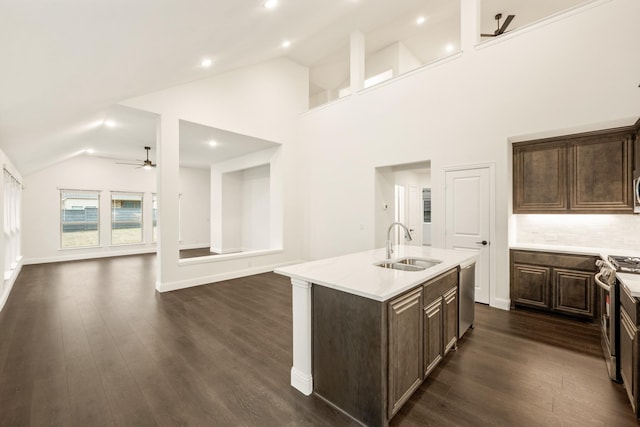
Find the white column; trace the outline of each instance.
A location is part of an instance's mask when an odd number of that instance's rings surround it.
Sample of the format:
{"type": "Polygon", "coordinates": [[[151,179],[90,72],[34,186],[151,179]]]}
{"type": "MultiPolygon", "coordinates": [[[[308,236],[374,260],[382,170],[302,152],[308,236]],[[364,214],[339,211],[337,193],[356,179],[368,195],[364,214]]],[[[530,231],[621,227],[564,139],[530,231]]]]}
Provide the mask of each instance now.
{"type": "Polygon", "coordinates": [[[461,50],[468,52],[472,50],[479,40],[480,28],[480,4],[481,0],[460,0],[461,38],[461,50]]]}
{"type": "Polygon", "coordinates": [[[295,279],[292,278],[292,307],[293,329],[293,366],[291,370],[291,385],[305,395],[310,395],[313,391],[312,368],[312,338],[311,295],[312,283],[295,279]]]}
{"type": "Polygon", "coordinates": [[[365,37],[363,33],[357,31],[351,32],[350,41],[350,88],[352,95],[363,89],[365,77],[365,37]]]}
{"type": "Polygon", "coordinates": [[[179,185],[179,120],[176,114],[163,114],[159,118],[157,136],[157,164],[156,173],[158,202],[157,217],[158,221],[157,244],[157,273],[156,290],[163,292],[163,283],[169,283],[176,280],[175,275],[175,267],[178,263],[179,255],[178,233],[179,229],[178,201],[179,185]]]}

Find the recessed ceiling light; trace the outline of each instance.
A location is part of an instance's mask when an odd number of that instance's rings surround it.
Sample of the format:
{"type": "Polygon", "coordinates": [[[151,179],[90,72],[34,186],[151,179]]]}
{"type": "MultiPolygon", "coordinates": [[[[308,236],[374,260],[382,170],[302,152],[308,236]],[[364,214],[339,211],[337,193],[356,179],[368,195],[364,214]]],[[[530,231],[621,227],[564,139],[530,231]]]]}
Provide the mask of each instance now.
{"type": "Polygon", "coordinates": [[[102,123],[107,127],[112,128],[116,125],[114,121],[110,120],[106,120],[102,123]]]}
{"type": "Polygon", "coordinates": [[[213,62],[211,59],[207,58],[206,58],[201,61],[201,66],[205,68],[207,68],[211,66],[213,62]]]}
{"type": "Polygon", "coordinates": [[[277,6],[278,2],[278,0],[268,0],[264,2],[264,7],[268,9],[273,9],[277,6]]]}
{"type": "Polygon", "coordinates": [[[421,25],[425,23],[426,22],[426,18],[423,16],[419,16],[416,20],[416,24],[421,25]]]}
{"type": "Polygon", "coordinates": [[[446,52],[452,52],[454,49],[454,45],[452,44],[447,44],[445,47],[446,52]]]}
{"type": "Polygon", "coordinates": [[[213,140],[209,140],[207,144],[211,147],[214,147],[218,145],[217,141],[213,140]]]}
{"type": "Polygon", "coordinates": [[[284,40],[281,45],[285,49],[290,47],[291,46],[291,42],[288,40],[284,40]]]}

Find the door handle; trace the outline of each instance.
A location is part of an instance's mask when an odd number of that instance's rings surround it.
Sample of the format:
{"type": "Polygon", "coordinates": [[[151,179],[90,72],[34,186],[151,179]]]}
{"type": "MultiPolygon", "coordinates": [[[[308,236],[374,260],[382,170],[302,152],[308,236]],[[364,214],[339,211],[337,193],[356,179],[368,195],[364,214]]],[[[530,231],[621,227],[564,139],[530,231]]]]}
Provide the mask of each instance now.
{"type": "Polygon", "coordinates": [[[480,244],[484,246],[488,245],[489,242],[485,240],[481,240],[483,241],[474,242],[477,244],[480,244]]]}

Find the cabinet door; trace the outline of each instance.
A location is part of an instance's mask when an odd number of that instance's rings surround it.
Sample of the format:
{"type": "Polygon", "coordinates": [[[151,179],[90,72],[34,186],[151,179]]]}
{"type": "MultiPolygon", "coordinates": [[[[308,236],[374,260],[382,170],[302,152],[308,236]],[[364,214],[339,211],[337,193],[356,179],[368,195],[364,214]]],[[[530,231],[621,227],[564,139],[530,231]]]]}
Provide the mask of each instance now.
{"type": "Polygon", "coordinates": [[[637,372],[633,372],[637,362],[634,358],[638,357],[634,353],[634,349],[637,343],[637,338],[636,329],[623,306],[620,311],[620,353],[619,358],[621,375],[623,383],[633,407],[635,413],[638,411],[637,400],[637,377],[636,379],[637,372]]]}
{"type": "Polygon", "coordinates": [[[594,273],[557,268],[554,269],[552,310],[567,314],[593,318],[595,309],[594,298],[595,290],[594,273]]]}
{"type": "Polygon", "coordinates": [[[632,154],[633,134],[629,132],[579,138],[569,141],[569,180],[570,210],[579,212],[618,213],[633,212],[633,202],[631,190],[633,161],[632,154]]]}
{"type": "Polygon", "coordinates": [[[424,376],[426,377],[442,359],[444,354],[443,335],[443,299],[439,297],[424,308],[424,376]]]}
{"type": "Polygon", "coordinates": [[[513,298],[515,303],[528,306],[540,308],[549,308],[549,286],[551,267],[517,264],[513,264],[512,277],[513,298]]]}
{"type": "Polygon", "coordinates": [[[538,213],[566,211],[568,207],[566,176],[567,171],[566,146],[565,142],[537,144],[514,146],[513,153],[513,196],[514,204],[513,209],[514,213],[538,213]]]}
{"type": "Polygon", "coordinates": [[[444,302],[444,310],[445,314],[444,321],[444,338],[445,348],[444,352],[445,356],[452,348],[454,348],[457,342],[458,328],[458,300],[457,287],[454,287],[445,294],[443,298],[444,302]]]}
{"type": "Polygon", "coordinates": [[[389,419],[393,415],[420,385],[423,377],[422,348],[422,339],[423,335],[422,324],[423,311],[422,298],[422,287],[389,302],[388,307],[389,375],[388,383],[389,403],[389,419]]]}

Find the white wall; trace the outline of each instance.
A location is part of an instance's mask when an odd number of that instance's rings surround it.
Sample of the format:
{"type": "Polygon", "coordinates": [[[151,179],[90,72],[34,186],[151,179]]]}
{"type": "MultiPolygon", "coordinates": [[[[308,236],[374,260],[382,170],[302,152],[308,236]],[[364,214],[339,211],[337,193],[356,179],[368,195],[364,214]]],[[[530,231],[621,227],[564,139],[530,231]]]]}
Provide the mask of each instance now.
{"type": "MultiPolygon", "coordinates": [[[[561,19],[512,33],[476,47],[468,41],[478,34],[468,29],[463,32],[463,53],[454,59],[411,73],[392,82],[363,91],[337,103],[306,113],[300,122],[301,160],[305,172],[302,184],[312,197],[307,199],[304,216],[305,241],[303,251],[305,259],[318,259],[372,248],[375,244],[375,166],[431,160],[433,211],[433,245],[444,245],[443,167],[493,162],[496,172],[496,216],[494,245],[496,254],[495,303],[503,307],[509,303],[508,250],[508,228],[510,188],[509,137],[539,132],[566,133],[567,129],[600,127],[623,118],[637,118],[640,114],[637,85],[640,74],[640,57],[637,53],[637,42],[640,38],[640,2],[633,0],[613,0],[602,2],[561,19]],[[604,22],[617,22],[605,32],[593,32],[604,22]]],[[[474,1],[463,1],[463,23],[475,22],[468,10],[477,7],[474,1]]]]}
{"type": "MultiPolygon", "coordinates": [[[[156,192],[156,171],[116,164],[114,160],[81,155],[24,177],[23,204],[23,251],[25,263],[40,263],[137,253],[152,252],[156,251],[156,244],[152,242],[152,229],[151,216],[152,194],[156,192]],[[93,248],[60,249],[60,189],[100,191],[100,246],[93,248]],[[110,217],[111,191],[118,192],[134,192],[143,194],[143,244],[111,246],[110,241],[111,226],[110,217]]],[[[199,244],[208,247],[209,235],[209,190],[208,171],[189,168],[183,168],[180,172],[180,183],[183,211],[182,232],[185,245],[199,244]]]]}
{"type": "Polygon", "coordinates": [[[158,148],[159,235],[159,267],[157,288],[162,291],[197,285],[269,270],[300,259],[301,211],[298,177],[301,173],[298,149],[295,143],[297,139],[297,118],[308,108],[308,70],[287,59],[281,58],[143,96],[123,102],[124,105],[161,114],[158,148]],[[190,260],[178,260],[177,251],[178,240],[177,225],[178,218],[177,193],[179,123],[180,119],[276,142],[283,145],[271,163],[271,195],[280,194],[280,206],[272,207],[271,232],[279,231],[278,239],[271,238],[272,244],[281,249],[267,253],[245,256],[224,255],[190,260]],[[273,227],[274,221],[280,221],[279,227],[273,227]]]}
{"type": "Polygon", "coordinates": [[[192,168],[180,167],[180,202],[181,206],[180,219],[180,249],[209,247],[210,243],[210,181],[208,169],[192,168]]]}
{"type": "Polygon", "coordinates": [[[155,244],[151,243],[151,194],[155,192],[156,184],[155,172],[127,165],[117,165],[115,161],[86,155],[80,155],[24,177],[23,216],[25,225],[23,233],[23,251],[26,263],[34,263],[49,262],[155,251],[155,244]],[[61,189],[100,191],[100,247],[71,249],[60,249],[60,193],[61,189]],[[110,240],[111,191],[120,192],[135,192],[144,194],[143,205],[143,244],[111,246],[110,240]]]}
{"type": "Polygon", "coordinates": [[[246,251],[265,249],[270,248],[270,165],[263,165],[252,168],[243,171],[243,183],[242,194],[243,198],[242,213],[242,248],[246,251]]]}
{"type": "Polygon", "coordinates": [[[221,176],[221,205],[222,213],[221,217],[214,220],[216,225],[221,231],[221,239],[220,244],[211,248],[212,252],[224,254],[238,252],[242,252],[242,238],[243,220],[242,216],[243,208],[243,175],[242,171],[225,172],[221,176]]]}

